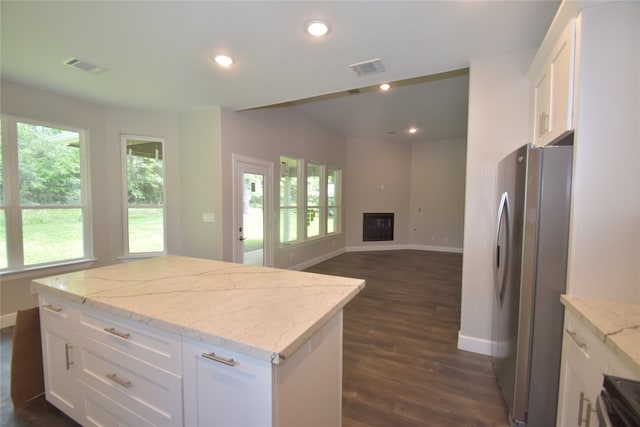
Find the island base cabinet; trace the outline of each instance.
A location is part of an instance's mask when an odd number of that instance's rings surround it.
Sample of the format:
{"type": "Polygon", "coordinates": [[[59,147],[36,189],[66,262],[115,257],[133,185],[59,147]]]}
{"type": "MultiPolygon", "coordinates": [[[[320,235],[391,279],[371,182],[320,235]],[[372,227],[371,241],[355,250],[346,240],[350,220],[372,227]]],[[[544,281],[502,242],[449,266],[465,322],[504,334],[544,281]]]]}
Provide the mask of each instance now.
{"type": "Polygon", "coordinates": [[[342,376],[342,312],[340,311],[320,330],[312,336],[290,356],[276,364],[260,360],[190,338],[183,338],[184,418],[185,426],[218,427],[250,426],[307,427],[339,427],[341,422],[342,376]]]}

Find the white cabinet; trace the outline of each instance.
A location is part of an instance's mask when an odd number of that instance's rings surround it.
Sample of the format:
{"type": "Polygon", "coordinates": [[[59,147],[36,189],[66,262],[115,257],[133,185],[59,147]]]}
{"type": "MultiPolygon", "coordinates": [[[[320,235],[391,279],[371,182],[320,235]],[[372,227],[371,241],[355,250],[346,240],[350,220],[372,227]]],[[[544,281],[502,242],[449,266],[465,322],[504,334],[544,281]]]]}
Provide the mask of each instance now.
{"type": "Polygon", "coordinates": [[[40,305],[47,400],[83,425],[92,426],[219,426],[339,427],[341,423],[342,365],[342,311],[337,312],[323,327],[304,340],[292,354],[282,353],[278,364],[166,331],[78,304],[40,294],[40,305]]]}
{"type": "Polygon", "coordinates": [[[565,317],[561,365],[560,389],[557,422],[557,427],[569,427],[578,426],[582,427],[597,426],[598,421],[595,412],[596,399],[602,387],[604,373],[631,378],[638,378],[611,350],[572,313],[566,309],[565,317]]]}
{"type": "Polygon", "coordinates": [[[242,355],[225,349],[188,338],[183,338],[184,379],[185,385],[184,395],[185,425],[190,426],[230,427],[237,426],[265,426],[272,425],[272,364],[242,355]]]}
{"type": "Polygon", "coordinates": [[[82,415],[79,402],[80,395],[75,385],[80,368],[77,343],[74,332],[78,314],[71,304],[62,300],[53,297],[41,295],[39,312],[40,316],[45,392],[46,399],[75,420],[81,423],[82,415]]]}
{"type": "Polygon", "coordinates": [[[274,364],[188,338],[183,338],[184,417],[186,426],[227,427],[239,426],[320,427],[339,427],[341,423],[342,369],[342,312],[338,312],[325,326],[306,341],[296,352],[278,364],[274,364]]]}
{"type": "Polygon", "coordinates": [[[181,336],[173,334],[56,298],[40,295],[40,304],[46,399],[81,424],[95,426],[127,425],[132,426],[177,426],[183,423],[182,400],[182,385],[181,336]]]}
{"type": "Polygon", "coordinates": [[[544,146],[568,130],[572,129],[574,74],[575,42],[575,19],[571,19],[561,37],[554,46],[549,56],[541,69],[537,71],[533,80],[534,94],[534,133],[533,137],[535,146],[544,146]]]}

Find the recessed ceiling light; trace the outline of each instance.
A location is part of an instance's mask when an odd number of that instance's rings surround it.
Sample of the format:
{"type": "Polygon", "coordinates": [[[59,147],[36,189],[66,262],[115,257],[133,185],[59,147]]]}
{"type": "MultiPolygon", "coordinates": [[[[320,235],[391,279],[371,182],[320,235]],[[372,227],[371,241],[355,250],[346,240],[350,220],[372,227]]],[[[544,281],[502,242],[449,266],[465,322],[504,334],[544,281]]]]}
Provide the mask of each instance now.
{"type": "Polygon", "coordinates": [[[221,66],[226,67],[228,67],[234,63],[234,60],[230,57],[226,55],[220,54],[221,55],[216,55],[214,58],[215,62],[221,66]]]}
{"type": "Polygon", "coordinates": [[[417,133],[417,128],[413,127],[411,127],[408,132],[411,134],[413,134],[417,133]]]}
{"type": "Polygon", "coordinates": [[[316,37],[321,37],[325,35],[329,32],[330,28],[328,23],[324,21],[320,20],[310,20],[305,25],[305,29],[307,32],[309,34],[316,37]]]}
{"type": "Polygon", "coordinates": [[[390,89],[391,85],[387,83],[384,83],[379,86],[379,87],[382,91],[386,91],[390,89]]]}

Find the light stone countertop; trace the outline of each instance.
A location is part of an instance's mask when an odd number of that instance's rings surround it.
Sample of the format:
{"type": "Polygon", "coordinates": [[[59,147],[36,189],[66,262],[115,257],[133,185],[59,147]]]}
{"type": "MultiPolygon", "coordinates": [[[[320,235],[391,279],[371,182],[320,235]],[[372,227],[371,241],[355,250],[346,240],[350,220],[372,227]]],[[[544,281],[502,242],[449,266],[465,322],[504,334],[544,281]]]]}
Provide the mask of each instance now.
{"type": "Polygon", "coordinates": [[[612,301],[580,298],[566,295],[562,295],[561,300],[565,307],[580,318],[587,327],[627,365],[640,377],[640,304],[631,304],[612,301]]]}
{"type": "Polygon", "coordinates": [[[177,334],[193,338],[277,364],[289,356],[337,313],[365,287],[364,280],[253,266],[179,256],[164,256],[155,258],[119,264],[33,280],[31,286],[31,293],[45,293],[56,296],[177,334]]]}

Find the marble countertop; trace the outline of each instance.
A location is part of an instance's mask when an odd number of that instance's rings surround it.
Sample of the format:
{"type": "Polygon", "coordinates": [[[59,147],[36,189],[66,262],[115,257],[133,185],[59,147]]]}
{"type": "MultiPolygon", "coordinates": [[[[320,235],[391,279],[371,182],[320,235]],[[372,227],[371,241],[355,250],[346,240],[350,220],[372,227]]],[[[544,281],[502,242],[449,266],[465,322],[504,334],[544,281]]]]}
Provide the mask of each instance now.
{"type": "Polygon", "coordinates": [[[177,256],[164,256],[155,258],[125,263],[33,280],[30,288],[33,293],[49,293],[100,310],[184,336],[190,337],[277,364],[284,360],[307,340],[364,288],[364,280],[237,264],[219,261],[177,256]]]}
{"type": "Polygon", "coordinates": [[[562,295],[561,300],[565,307],[580,318],[590,330],[640,377],[640,305],[612,301],[580,298],[566,295],[562,295]]]}

